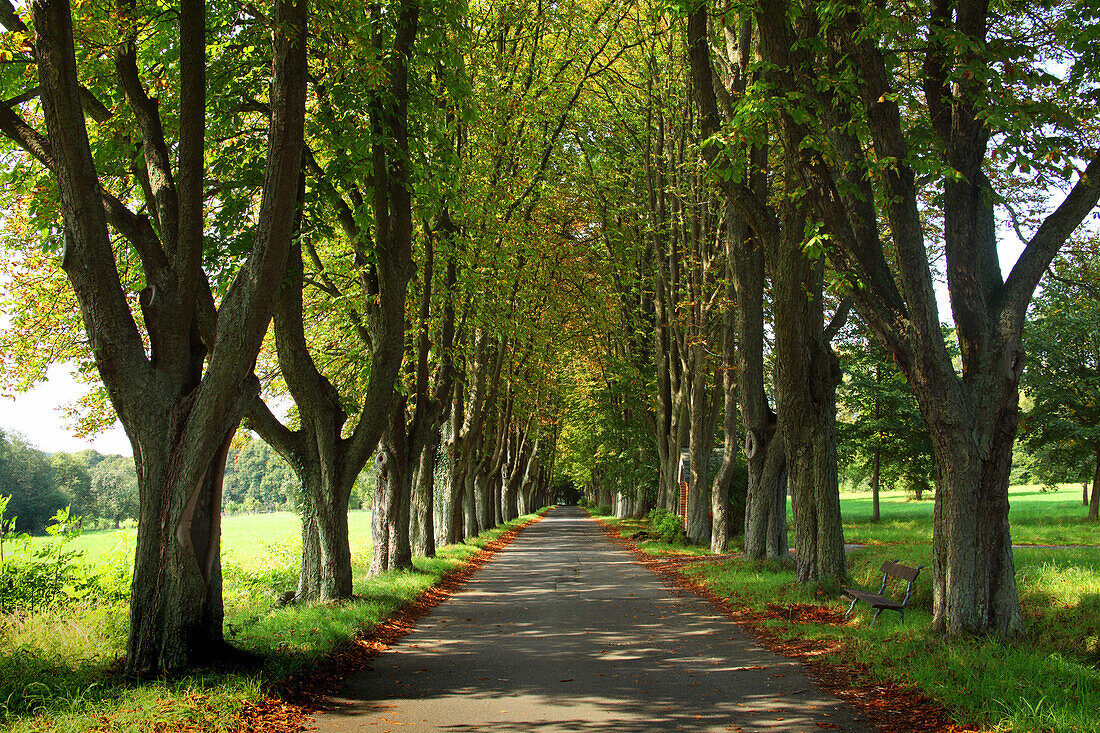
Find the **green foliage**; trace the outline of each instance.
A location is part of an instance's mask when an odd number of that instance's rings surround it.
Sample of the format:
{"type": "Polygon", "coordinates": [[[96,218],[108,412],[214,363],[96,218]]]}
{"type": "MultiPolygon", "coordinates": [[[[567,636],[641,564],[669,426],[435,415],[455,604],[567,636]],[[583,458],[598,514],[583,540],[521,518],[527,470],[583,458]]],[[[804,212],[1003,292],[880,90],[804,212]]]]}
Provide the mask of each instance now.
{"type": "Polygon", "coordinates": [[[106,526],[120,527],[124,520],[138,518],[139,503],[138,492],[138,481],[133,459],[122,456],[109,456],[98,462],[90,471],[91,485],[91,493],[94,499],[94,511],[91,516],[106,526]]]}
{"type": "Polygon", "coordinates": [[[298,480],[285,460],[261,440],[246,436],[234,444],[227,458],[223,489],[223,510],[228,513],[248,513],[293,510],[300,506],[301,489],[298,480]]]}
{"type": "Polygon", "coordinates": [[[838,458],[848,478],[856,483],[869,480],[877,457],[882,488],[901,488],[919,497],[933,490],[935,470],[931,439],[913,393],[905,377],[878,343],[863,334],[840,344],[837,351],[845,377],[838,389],[838,458]]]}
{"type": "Polygon", "coordinates": [[[0,429],[0,494],[11,497],[7,509],[8,515],[19,517],[15,529],[30,533],[42,533],[52,517],[72,501],[59,486],[49,456],[31,446],[19,436],[8,436],[0,429]]]}
{"type": "Polygon", "coordinates": [[[1024,333],[1024,346],[1028,357],[1020,384],[1032,405],[1021,418],[1020,437],[1033,458],[1034,477],[1047,483],[1064,480],[1086,480],[1091,477],[1100,449],[1100,293],[1100,239],[1095,238],[1069,250],[1060,257],[1035,301],[1024,333]]]}
{"type": "MultiPolygon", "coordinates": [[[[119,597],[123,590],[109,572],[104,573],[98,568],[87,566],[83,561],[83,552],[72,548],[71,543],[81,535],[81,520],[66,507],[55,514],[46,528],[49,539],[32,544],[26,535],[12,539],[21,540],[13,552],[0,553],[0,614],[25,613],[52,607],[64,607],[91,597],[119,597]]],[[[4,531],[9,523],[3,519],[3,511],[8,503],[8,498],[0,497],[0,531],[4,531]]]]}
{"type": "Polygon", "coordinates": [[[649,524],[650,532],[659,541],[669,544],[686,544],[686,537],[681,518],[677,515],[660,508],[654,508],[646,515],[646,519],[649,524]]]}

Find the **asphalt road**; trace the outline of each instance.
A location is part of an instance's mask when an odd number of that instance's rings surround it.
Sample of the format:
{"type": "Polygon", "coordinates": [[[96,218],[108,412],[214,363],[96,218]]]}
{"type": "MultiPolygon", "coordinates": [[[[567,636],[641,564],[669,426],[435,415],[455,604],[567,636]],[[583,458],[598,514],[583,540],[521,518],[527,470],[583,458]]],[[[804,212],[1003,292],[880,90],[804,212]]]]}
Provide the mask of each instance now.
{"type": "Polygon", "coordinates": [[[694,731],[866,731],[847,705],[815,688],[798,663],[759,648],[706,600],[670,587],[612,543],[581,509],[557,507],[484,566],[453,598],[436,608],[390,651],[372,660],[371,667],[351,677],[325,713],[316,715],[317,729],[329,733],[356,731],[694,731]]]}

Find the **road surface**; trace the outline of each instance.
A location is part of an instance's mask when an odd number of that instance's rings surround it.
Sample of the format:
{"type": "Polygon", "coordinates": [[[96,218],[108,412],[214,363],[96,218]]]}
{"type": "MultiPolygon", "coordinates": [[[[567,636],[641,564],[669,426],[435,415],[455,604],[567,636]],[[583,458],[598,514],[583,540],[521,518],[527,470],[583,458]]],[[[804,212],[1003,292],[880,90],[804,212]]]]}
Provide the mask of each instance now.
{"type": "Polygon", "coordinates": [[[798,663],[760,648],[707,601],[669,586],[608,540],[593,520],[577,508],[555,508],[488,563],[452,598],[436,608],[390,651],[372,660],[370,667],[350,677],[327,711],[316,716],[317,729],[326,733],[402,731],[784,731],[867,730],[847,705],[815,688],[798,663]]]}

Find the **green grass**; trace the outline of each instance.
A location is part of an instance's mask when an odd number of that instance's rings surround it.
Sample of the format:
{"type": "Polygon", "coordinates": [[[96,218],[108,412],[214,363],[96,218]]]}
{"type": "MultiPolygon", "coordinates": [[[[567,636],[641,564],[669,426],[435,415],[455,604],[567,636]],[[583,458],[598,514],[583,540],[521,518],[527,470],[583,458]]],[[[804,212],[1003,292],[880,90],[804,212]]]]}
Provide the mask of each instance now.
{"type": "MultiPolygon", "coordinates": [[[[261,569],[257,566],[265,564],[268,553],[273,551],[282,556],[290,549],[297,554],[300,543],[300,517],[292,512],[261,513],[224,517],[222,521],[222,560],[249,569],[261,569]]],[[[136,538],[136,529],[130,527],[121,529],[86,531],[69,544],[69,548],[83,552],[86,561],[92,564],[124,558],[128,564],[132,559],[136,538]]],[[[371,511],[349,511],[349,535],[353,553],[370,551],[371,511]]],[[[49,541],[47,536],[31,538],[31,548],[49,541]]]]}
{"type": "MultiPolygon", "coordinates": [[[[968,639],[947,642],[931,629],[932,596],[929,570],[918,579],[903,625],[894,612],[884,612],[876,626],[870,627],[873,611],[861,603],[846,623],[836,625],[767,618],[762,623],[783,638],[815,639],[834,649],[826,658],[865,670],[866,682],[889,680],[914,687],[946,706],[959,721],[998,731],[1100,732],[1100,587],[1100,547],[1057,549],[1024,546],[1014,551],[1019,591],[1025,620],[1025,634],[1011,641],[968,639]]],[[[890,558],[913,566],[931,564],[932,499],[915,502],[898,493],[884,492],[881,505],[882,523],[870,523],[870,494],[844,494],[841,499],[846,542],[868,545],[850,552],[847,565],[854,585],[877,590],[881,581],[880,564],[890,558]]],[[[684,572],[740,607],[766,613],[769,604],[815,604],[843,613],[851,599],[796,583],[792,567],[779,563],[761,564],[737,558],[685,566],[684,572]]],[[[1071,489],[1042,494],[1037,487],[1014,487],[1011,491],[1013,540],[1020,544],[1093,545],[1100,542],[1100,526],[1087,522],[1079,494],[1071,489]]],[[[686,550],[642,541],[640,548],[655,555],[686,550]]],[[[626,520],[613,522],[626,537],[645,527],[641,522],[626,520]]]]}
{"type": "MultiPolygon", "coordinates": [[[[415,570],[391,572],[376,578],[365,577],[370,558],[369,513],[353,512],[352,541],[356,601],[347,603],[293,606],[273,610],[271,601],[283,590],[293,587],[297,569],[297,529],[288,515],[262,515],[224,519],[226,636],[235,646],[259,655],[264,661],[258,670],[246,673],[209,670],[169,680],[133,683],[114,673],[126,640],[127,604],[103,604],[38,612],[30,616],[0,617],[0,730],[15,732],[108,730],[123,733],[152,731],[236,731],[243,708],[279,691],[290,678],[298,678],[354,637],[369,630],[439,580],[446,571],[462,566],[480,549],[527,516],[462,543],[441,548],[436,558],[415,560],[415,570]]],[[[110,542],[91,533],[81,539],[90,548],[109,548],[110,542]]]]}
{"type": "MultiPolygon", "coordinates": [[[[1057,492],[1042,492],[1039,485],[1011,487],[1010,492],[1010,518],[1012,537],[1014,544],[1079,545],[1100,544],[1100,525],[1087,519],[1087,508],[1081,504],[1080,485],[1066,484],[1057,492]]],[[[880,494],[880,523],[871,522],[871,496],[869,492],[850,492],[842,494],[842,510],[846,542],[859,544],[885,544],[930,542],[932,515],[934,504],[930,494],[918,503],[902,492],[885,491],[880,494]]]]}

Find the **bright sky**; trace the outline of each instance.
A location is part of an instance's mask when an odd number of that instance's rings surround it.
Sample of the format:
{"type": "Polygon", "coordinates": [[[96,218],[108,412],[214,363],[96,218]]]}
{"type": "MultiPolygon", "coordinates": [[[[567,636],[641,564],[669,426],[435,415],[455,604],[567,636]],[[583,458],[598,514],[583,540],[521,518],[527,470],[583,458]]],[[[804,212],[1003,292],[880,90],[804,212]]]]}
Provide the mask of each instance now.
{"type": "Polygon", "coordinates": [[[72,453],[88,448],[92,448],[103,454],[132,455],[132,449],[125,433],[120,424],[97,436],[87,439],[74,437],[72,433],[64,424],[62,407],[74,401],[83,394],[85,387],[74,379],[72,368],[64,364],[51,366],[48,372],[48,381],[13,399],[0,397],[0,427],[6,432],[20,433],[40,449],[49,453],[61,451],[72,453]]]}

